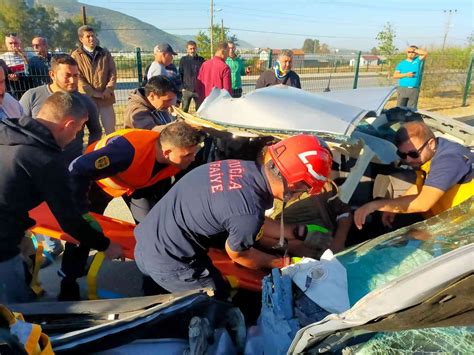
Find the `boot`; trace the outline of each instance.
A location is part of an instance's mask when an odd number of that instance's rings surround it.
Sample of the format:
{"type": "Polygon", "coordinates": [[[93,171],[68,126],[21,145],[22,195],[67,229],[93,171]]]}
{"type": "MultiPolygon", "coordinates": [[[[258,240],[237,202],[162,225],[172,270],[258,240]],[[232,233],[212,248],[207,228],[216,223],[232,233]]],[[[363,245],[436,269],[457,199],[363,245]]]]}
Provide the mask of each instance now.
{"type": "Polygon", "coordinates": [[[58,301],[79,301],[80,299],[80,289],[78,284],[75,279],[63,279],[61,282],[60,288],[60,292],[58,296],[58,301]]]}

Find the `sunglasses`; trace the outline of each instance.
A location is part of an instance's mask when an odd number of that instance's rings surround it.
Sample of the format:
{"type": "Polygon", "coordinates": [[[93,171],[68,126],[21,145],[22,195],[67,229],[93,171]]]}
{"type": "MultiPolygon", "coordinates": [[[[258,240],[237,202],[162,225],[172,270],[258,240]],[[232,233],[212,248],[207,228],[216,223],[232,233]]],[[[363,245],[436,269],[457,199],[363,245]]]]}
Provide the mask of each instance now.
{"type": "Polygon", "coordinates": [[[414,51],[407,51],[407,53],[417,53],[414,51]]]}
{"type": "Polygon", "coordinates": [[[418,150],[415,150],[407,152],[401,152],[398,148],[396,153],[401,159],[405,160],[408,156],[409,157],[413,159],[418,159],[420,156],[420,154],[422,151],[426,146],[431,139],[430,137],[418,150]]]}
{"type": "Polygon", "coordinates": [[[17,33],[15,32],[10,32],[6,34],[6,37],[13,37],[11,36],[16,37],[17,35],[17,33]]]}

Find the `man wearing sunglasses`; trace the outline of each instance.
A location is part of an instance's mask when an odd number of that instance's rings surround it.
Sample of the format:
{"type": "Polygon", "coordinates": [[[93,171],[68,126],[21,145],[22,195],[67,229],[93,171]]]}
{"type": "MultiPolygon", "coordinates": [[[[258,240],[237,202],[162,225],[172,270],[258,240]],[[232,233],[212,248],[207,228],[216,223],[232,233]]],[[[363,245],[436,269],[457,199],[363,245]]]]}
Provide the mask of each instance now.
{"type": "Polygon", "coordinates": [[[402,107],[408,107],[416,110],[419,94],[419,90],[421,85],[423,65],[423,62],[426,57],[428,52],[413,45],[406,49],[407,58],[398,64],[395,70],[393,77],[395,79],[399,79],[399,84],[397,88],[398,99],[397,100],[397,106],[402,107]]]}
{"type": "Polygon", "coordinates": [[[375,200],[362,206],[355,211],[354,220],[357,227],[361,229],[368,215],[375,211],[383,211],[382,221],[386,226],[390,227],[394,220],[396,214],[421,213],[426,217],[431,217],[461,203],[474,195],[474,186],[472,165],[474,161],[473,153],[466,147],[443,138],[437,138],[424,122],[411,122],[406,124],[397,131],[395,138],[395,143],[398,148],[397,152],[403,163],[417,170],[416,184],[409,188],[404,195],[394,199],[385,199],[375,200]]]}

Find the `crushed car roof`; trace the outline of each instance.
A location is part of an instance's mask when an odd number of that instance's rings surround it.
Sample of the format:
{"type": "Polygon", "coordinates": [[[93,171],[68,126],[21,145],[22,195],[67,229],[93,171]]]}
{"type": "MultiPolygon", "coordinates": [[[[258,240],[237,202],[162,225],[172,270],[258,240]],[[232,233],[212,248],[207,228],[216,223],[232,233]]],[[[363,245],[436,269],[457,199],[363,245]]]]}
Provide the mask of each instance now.
{"type": "Polygon", "coordinates": [[[390,87],[359,89],[356,96],[353,91],[346,91],[315,94],[284,85],[278,85],[256,90],[238,99],[232,98],[226,91],[215,88],[205,100],[197,112],[200,117],[213,122],[224,125],[231,125],[275,132],[282,131],[313,132],[321,132],[339,135],[350,135],[360,120],[366,116],[368,112],[380,113],[384,105],[395,89],[390,87]]]}

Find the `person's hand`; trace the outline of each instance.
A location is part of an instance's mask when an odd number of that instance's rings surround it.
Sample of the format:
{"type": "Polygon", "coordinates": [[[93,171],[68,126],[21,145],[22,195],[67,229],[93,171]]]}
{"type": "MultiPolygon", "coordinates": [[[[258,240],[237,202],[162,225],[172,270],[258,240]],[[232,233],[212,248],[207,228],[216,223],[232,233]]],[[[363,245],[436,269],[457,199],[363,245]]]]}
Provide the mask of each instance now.
{"type": "Polygon", "coordinates": [[[122,247],[118,244],[114,242],[111,241],[108,248],[104,251],[105,254],[107,258],[111,260],[118,259],[120,258],[123,262],[125,259],[122,247]]]}
{"type": "Polygon", "coordinates": [[[18,79],[18,75],[15,73],[12,73],[8,74],[8,80],[13,81],[17,81],[18,79]]]}
{"type": "Polygon", "coordinates": [[[103,98],[105,99],[113,96],[113,89],[112,89],[108,87],[104,90],[103,94],[103,98]]]}
{"type": "Polygon", "coordinates": [[[405,74],[407,78],[408,77],[411,78],[415,76],[414,72],[409,72],[405,74]]]}
{"type": "Polygon", "coordinates": [[[367,216],[374,212],[376,209],[375,205],[375,201],[373,201],[366,204],[365,204],[357,209],[354,214],[354,222],[356,226],[358,229],[362,229],[362,227],[366,220],[367,216]]]}
{"type": "Polygon", "coordinates": [[[246,67],[245,72],[246,75],[249,75],[251,73],[251,69],[248,65],[248,67],[246,67]]]}
{"type": "Polygon", "coordinates": [[[384,226],[388,228],[392,228],[392,225],[395,219],[396,214],[391,212],[383,212],[381,219],[384,226]]]}

